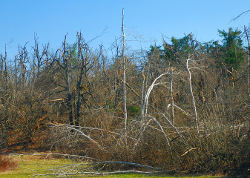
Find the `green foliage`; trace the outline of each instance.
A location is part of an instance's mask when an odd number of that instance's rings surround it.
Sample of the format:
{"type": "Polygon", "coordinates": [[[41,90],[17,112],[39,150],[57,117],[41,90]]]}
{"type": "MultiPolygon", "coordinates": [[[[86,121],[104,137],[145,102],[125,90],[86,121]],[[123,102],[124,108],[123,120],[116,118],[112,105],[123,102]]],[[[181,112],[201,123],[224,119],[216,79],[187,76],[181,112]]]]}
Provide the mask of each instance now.
{"type": "Polygon", "coordinates": [[[223,30],[218,30],[220,37],[222,37],[222,44],[223,42],[221,49],[222,47],[223,57],[223,61],[228,67],[232,69],[232,68],[237,69],[240,65],[244,59],[244,54],[243,43],[241,37],[241,31],[236,29],[237,30],[233,30],[232,28],[229,28],[228,32],[227,32],[223,30]]]}
{"type": "Polygon", "coordinates": [[[164,40],[163,45],[161,46],[150,46],[150,49],[148,53],[149,56],[153,56],[151,55],[158,56],[161,60],[162,58],[165,62],[167,61],[178,62],[179,59],[184,58],[184,59],[188,57],[192,52],[195,48],[192,34],[190,34],[178,39],[174,37],[171,38],[171,42],[170,44],[168,43],[164,40]],[[163,50],[162,48],[163,46],[163,50]]]}
{"type": "Polygon", "coordinates": [[[163,49],[162,51],[161,46],[155,46],[157,45],[153,46],[151,45],[149,50],[147,54],[149,55],[147,56],[157,56],[162,57],[162,55],[163,49]]]}
{"type": "Polygon", "coordinates": [[[165,41],[164,44],[164,50],[165,58],[168,59],[175,61],[176,59],[181,57],[182,58],[188,58],[188,56],[192,53],[193,47],[193,36],[194,35],[190,34],[178,39],[174,37],[171,38],[171,43],[169,46],[165,41]]]}
{"type": "Polygon", "coordinates": [[[203,52],[204,53],[211,54],[219,59],[217,61],[220,67],[225,64],[229,69],[233,69],[231,68],[237,69],[243,61],[245,52],[244,50],[242,38],[242,33],[240,30],[229,28],[227,33],[225,30],[218,30],[220,37],[222,37],[221,44],[220,46],[217,41],[212,41],[208,42],[203,45],[195,41],[192,34],[187,35],[181,38],[172,37],[170,44],[164,41],[162,46],[151,46],[148,55],[151,56],[158,56],[159,59],[163,61],[170,61],[175,63],[179,63],[181,59],[187,59],[190,54],[203,52]]]}
{"type": "Polygon", "coordinates": [[[189,34],[189,35],[182,37],[184,38],[177,39],[174,37],[172,37],[171,42],[172,42],[173,50],[173,51],[178,52],[180,52],[181,53],[183,57],[187,58],[188,56],[192,51],[192,34],[189,34]]]}
{"type": "Polygon", "coordinates": [[[67,45],[68,51],[69,49],[71,59],[71,63],[72,67],[76,66],[80,64],[78,60],[78,54],[77,47],[77,43],[73,43],[73,44],[70,45],[70,44],[67,45]]]}
{"type": "Polygon", "coordinates": [[[134,117],[136,117],[140,115],[140,106],[130,105],[132,106],[128,106],[127,110],[128,109],[129,116],[134,117]]]}

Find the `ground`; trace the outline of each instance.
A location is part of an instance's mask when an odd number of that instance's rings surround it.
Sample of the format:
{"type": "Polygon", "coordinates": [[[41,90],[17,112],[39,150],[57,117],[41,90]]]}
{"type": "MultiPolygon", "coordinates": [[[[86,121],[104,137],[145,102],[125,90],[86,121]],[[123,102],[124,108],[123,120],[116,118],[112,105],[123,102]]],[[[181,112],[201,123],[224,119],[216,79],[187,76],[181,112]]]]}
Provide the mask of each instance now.
{"type": "MultiPolygon", "coordinates": [[[[4,160],[9,160],[5,161],[5,165],[0,164],[0,178],[13,178],[36,177],[86,177],[88,176],[77,173],[85,171],[92,172],[96,171],[89,166],[87,162],[72,160],[73,159],[62,158],[51,156],[53,154],[45,153],[34,153],[30,154],[24,153],[26,154],[11,154],[4,156],[4,160]],[[68,174],[73,173],[73,176],[68,174]]],[[[121,174],[117,175],[109,175],[103,177],[109,178],[127,178],[132,177],[134,178],[139,177],[162,178],[162,176],[151,176],[136,174],[121,174]]],[[[209,177],[214,177],[212,176],[199,176],[199,178],[204,177],[202,178],[209,177]]],[[[102,177],[104,176],[89,176],[92,177],[102,177]]],[[[171,178],[166,176],[163,178],[171,178]]]]}

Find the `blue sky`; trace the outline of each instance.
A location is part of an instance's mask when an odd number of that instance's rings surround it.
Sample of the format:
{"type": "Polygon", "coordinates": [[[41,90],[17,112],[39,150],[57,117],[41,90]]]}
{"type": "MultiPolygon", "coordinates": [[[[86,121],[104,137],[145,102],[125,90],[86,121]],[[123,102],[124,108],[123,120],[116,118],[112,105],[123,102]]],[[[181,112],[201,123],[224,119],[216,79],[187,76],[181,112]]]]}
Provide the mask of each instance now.
{"type": "Polygon", "coordinates": [[[38,35],[40,44],[49,42],[52,49],[56,49],[60,46],[66,32],[70,42],[73,42],[77,31],[82,31],[84,37],[87,41],[100,36],[89,44],[94,47],[102,43],[108,50],[114,40],[119,38],[121,34],[121,14],[122,8],[125,8],[125,23],[126,29],[127,45],[134,49],[139,48],[148,48],[150,44],[161,44],[162,37],[180,37],[191,32],[194,34],[196,39],[202,42],[219,39],[217,29],[227,29],[231,27],[242,29],[243,25],[250,26],[250,13],[243,16],[236,21],[230,21],[236,16],[245,11],[250,9],[250,0],[153,0],[0,0],[0,53],[4,52],[4,45],[7,44],[7,48],[10,58],[16,53],[19,45],[23,45],[28,41],[28,47],[34,44],[34,32],[38,35]]]}

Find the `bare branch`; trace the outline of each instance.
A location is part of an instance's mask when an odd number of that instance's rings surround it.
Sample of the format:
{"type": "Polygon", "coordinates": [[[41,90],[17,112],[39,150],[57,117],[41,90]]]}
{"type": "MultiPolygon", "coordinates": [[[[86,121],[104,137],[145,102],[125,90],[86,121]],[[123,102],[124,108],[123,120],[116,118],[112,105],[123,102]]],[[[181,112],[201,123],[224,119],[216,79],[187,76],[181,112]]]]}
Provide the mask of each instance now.
{"type": "Polygon", "coordinates": [[[199,128],[198,119],[196,105],[194,96],[193,92],[192,83],[192,77],[190,69],[189,64],[190,59],[188,58],[186,61],[186,67],[188,71],[189,75],[189,83],[190,91],[192,98],[193,107],[194,111],[194,117],[196,125],[197,132],[199,133],[199,128]]]}
{"type": "Polygon", "coordinates": [[[151,116],[147,116],[151,118],[152,118],[155,123],[160,127],[160,129],[164,136],[166,140],[167,145],[170,146],[169,140],[163,128],[159,122],[153,117],[151,116]]]}

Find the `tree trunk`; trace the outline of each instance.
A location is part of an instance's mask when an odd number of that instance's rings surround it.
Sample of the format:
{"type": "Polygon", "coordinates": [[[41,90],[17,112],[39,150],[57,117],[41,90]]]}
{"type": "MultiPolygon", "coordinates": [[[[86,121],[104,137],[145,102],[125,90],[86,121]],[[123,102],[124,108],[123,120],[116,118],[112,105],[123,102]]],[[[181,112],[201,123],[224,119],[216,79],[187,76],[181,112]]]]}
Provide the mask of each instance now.
{"type": "Polygon", "coordinates": [[[170,88],[171,102],[171,121],[174,126],[174,105],[173,90],[173,69],[174,68],[170,67],[170,88]]]}
{"type": "Polygon", "coordinates": [[[127,99],[126,83],[126,57],[124,56],[125,50],[125,38],[124,23],[124,9],[122,9],[122,34],[123,44],[122,51],[123,67],[123,102],[124,114],[125,125],[124,127],[126,131],[127,128],[127,105],[126,107],[127,99]]]}

